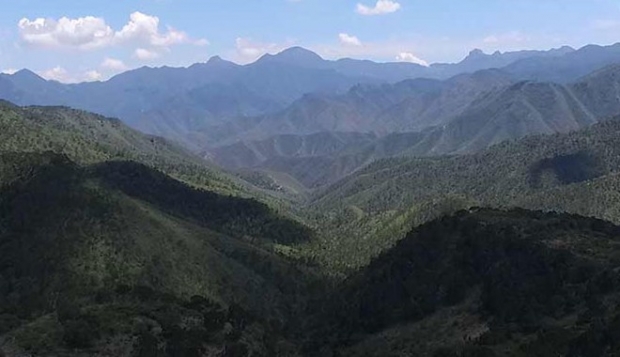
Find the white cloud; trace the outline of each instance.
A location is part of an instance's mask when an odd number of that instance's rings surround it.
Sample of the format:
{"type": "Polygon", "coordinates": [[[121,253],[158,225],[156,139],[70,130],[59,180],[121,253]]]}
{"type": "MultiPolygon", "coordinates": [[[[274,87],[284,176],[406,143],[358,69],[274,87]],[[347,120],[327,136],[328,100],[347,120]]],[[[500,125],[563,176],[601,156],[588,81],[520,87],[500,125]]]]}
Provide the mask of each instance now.
{"type": "Polygon", "coordinates": [[[91,70],[84,73],[84,77],[85,81],[98,81],[102,79],[102,77],[103,77],[101,73],[95,70],[91,70]]]}
{"type": "MultiPolygon", "coordinates": [[[[159,29],[160,21],[158,17],[147,15],[139,12],[135,12],[130,15],[130,20],[120,31],[116,32],[114,36],[116,41],[121,42],[134,42],[143,45],[147,45],[155,47],[167,47],[178,44],[189,43],[196,43],[196,41],[190,39],[186,33],[175,29],[169,26],[166,32],[161,33],[159,29]]],[[[203,45],[205,40],[198,40],[203,45]]]]}
{"type": "Polygon", "coordinates": [[[429,66],[428,62],[416,56],[412,53],[408,52],[401,52],[396,56],[396,60],[402,62],[407,62],[421,65],[427,67],[429,66]]]}
{"type": "Polygon", "coordinates": [[[24,18],[19,21],[18,26],[21,37],[24,42],[31,45],[41,47],[71,47],[83,49],[89,49],[103,47],[109,45],[114,37],[114,32],[106,23],[104,19],[90,16],[74,19],[63,17],[58,20],[39,18],[32,20],[24,18]]]}
{"type": "Polygon", "coordinates": [[[400,3],[390,0],[378,0],[374,7],[370,7],[360,3],[357,4],[356,12],[360,14],[368,16],[375,15],[381,15],[391,13],[398,11],[401,7],[400,3]]]}
{"type": "Polygon", "coordinates": [[[72,81],[70,80],[68,72],[63,68],[59,66],[58,66],[51,69],[45,71],[39,74],[43,77],[48,80],[55,80],[61,82],[68,82],[72,81]]]}
{"type": "Polygon", "coordinates": [[[242,63],[246,63],[251,62],[257,59],[263,55],[268,53],[273,54],[277,53],[283,50],[289,46],[287,44],[283,45],[281,44],[256,42],[249,38],[242,38],[240,37],[236,39],[236,44],[237,60],[242,63]]]}
{"type": "Polygon", "coordinates": [[[149,60],[153,60],[159,57],[160,55],[159,53],[154,51],[142,48],[139,48],[134,51],[134,57],[138,59],[147,61],[149,60]]]}
{"type": "Polygon", "coordinates": [[[355,36],[350,35],[345,33],[340,33],[339,36],[340,43],[344,45],[351,46],[362,46],[362,44],[360,40],[355,36]]]}
{"type": "Polygon", "coordinates": [[[124,71],[128,69],[127,65],[122,61],[117,59],[111,58],[110,59],[109,57],[104,59],[100,66],[104,69],[114,71],[124,71]]]}
{"type": "Polygon", "coordinates": [[[48,80],[53,80],[64,83],[73,83],[84,82],[97,81],[102,79],[103,75],[99,72],[95,70],[90,70],[78,73],[71,73],[64,68],[60,66],[56,66],[56,67],[40,72],[39,75],[44,78],[48,80]]]}
{"type": "Polygon", "coordinates": [[[412,38],[407,39],[373,42],[374,41],[363,41],[360,46],[347,45],[343,45],[342,40],[335,43],[314,45],[309,48],[316,52],[324,58],[331,59],[347,58],[368,59],[378,61],[403,61],[425,65],[431,63],[420,55],[422,54],[415,51],[424,49],[423,55],[427,55],[432,44],[436,46],[438,41],[430,41],[427,43],[420,39],[412,38]]]}
{"type": "Polygon", "coordinates": [[[16,69],[11,68],[7,68],[7,69],[0,70],[0,73],[5,74],[11,75],[16,73],[17,72],[19,71],[16,69]]]}
{"type": "Polygon", "coordinates": [[[40,18],[32,20],[24,18],[19,21],[18,27],[21,38],[24,43],[37,47],[62,48],[73,48],[87,50],[118,45],[132,44],[141,47],[164,48],[180,44],[190,44],[201,46],[208,44],[206,39],[192,39],[185,32],[169,27],[164,31],[160,31],[160,18],[139,12],[135,12],[130,15],[130,21],[118,31],[114,31],[103,18],[90,16],[73,19],[63,17],[57,20],[40,18]]]}

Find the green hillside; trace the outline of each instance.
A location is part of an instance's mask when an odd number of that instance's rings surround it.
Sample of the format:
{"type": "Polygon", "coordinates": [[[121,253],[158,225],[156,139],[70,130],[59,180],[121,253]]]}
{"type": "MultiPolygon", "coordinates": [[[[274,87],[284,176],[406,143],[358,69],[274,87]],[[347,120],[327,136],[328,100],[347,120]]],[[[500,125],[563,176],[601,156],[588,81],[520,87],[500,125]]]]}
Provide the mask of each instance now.
{"type": "Polygon", "coordinates": [[[474,209],[430,222],[411,232],[393,248],[348,279],[331,299],[325,317],[329,321],[313,340],[328,340],[340,356],[616,356],[620,351],[617,335],[620,327],[620,315],[617,308],[620,301],[618,265],[620,261],[620,228],[604,221],[562,214],[549,214],[521,210],[505,211],[474,209]]]}
{"type": "Polygon", "coordinates": [[[203,160],[180,147],[161,138],[143,134],[128,127],[118,120],[64,107],[18,107],[6,102],[0,102],[0,151],[40,152],[45,151],[52,151],[68,155],[72,160],[87,164],[117,159],[136,161],[158,169],[182,180],[216,191],[226,193],[236,193],[247,191],[240,182],[237,182],[217,168],[208,166],[203,160]]]}
{"type": "Polygon", "coordinates": [[[304,302],[303,285],[314,280],[308,269],[297,268],[297,263],[274,253],[277,243],[289,243],[311,239],[311,232],[300,224],[277,216],[266,206],[253,200],[229,197],[194,189],[143,165],[127,162],[112,162],[88,166],[77,165],[66,156],[49,153],[13,153],[0,156],[1,185],[0,191],[0,313],[3,331],[14,348],[54,355],[67,348],[90,348],[98,352],[111,347],[111,341],[119,340],[120,355],[131,355],[148,342],[134,344],[131,338],[148,332],[157,344],[170,348],[186,339],[198,339],[194,346],[197,352],[204,347],[200,335],[208,333],[215,345],[244,345],[238,348],[263,350],[276,347],[278,336],[265,332],[292,318],[291,309],[304,302]],[[219,314],[218,320],[199,323],[210,314],[219,314]],[[260,333],[268,335],[272,341],[254,340],[260,333]]]}
{"type": "Polygon", "coordinates": [[[536,136],[497,145],[478,154],[432,158],[390,159],[378,161],[317,194],[311,206],[322,238],[311,246],[312,256],[323,260],[324,264],[342,269],[364,266],[374,256],[389,247],[411,227],[450,212],[472,206],[519,207],[534,209],[563,211],[620,222],[617,175],[620,170],[620,121],[608,121],[584,130],[548,136],[536,136]]]}
{"type": "Polygon", "coordinates": [[[474,155],[381,160],[320,191],[303,207],[281,199],[290,193],[307,194],[292,181],[288,187],[277,186],[270,172],[237,174],[256,186],[237,179],[160,139],[139,134],[115,121],[64,108],[18,108],[5,103],[0,112],[2,144],[0,152],[0,352],[8,356],[330,356],[615,356],[620,350],[613,336],[618,333],[620,244],[620,179],[620,121],[607,121],[581,131],[503,143],[474,155]],[[514,206],[543,211],[504,210],[514,206]],[[580,215],[542,213],[553,210],[580,215]],[[301,216],[306,224],[291,218],[301,216]]]}

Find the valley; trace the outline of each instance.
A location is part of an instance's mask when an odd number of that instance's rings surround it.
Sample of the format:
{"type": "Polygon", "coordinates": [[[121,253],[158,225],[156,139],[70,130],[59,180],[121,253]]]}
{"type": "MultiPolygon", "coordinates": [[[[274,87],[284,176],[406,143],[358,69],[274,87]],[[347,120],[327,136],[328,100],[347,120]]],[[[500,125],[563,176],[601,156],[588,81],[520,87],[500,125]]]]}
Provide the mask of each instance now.
{"type": "Polygon", "coordinates": [[[485,52],[475,50],[459,63],[427,65],[349,59],[329,60],[298,46],[241,65],[218,57],[186,67],[141,67],[102,81],[68,84],[45,79],[26,69],[0,78],[0,356],[201,356],[226,357],[249,356],[446,356],[616,356],[620,354],[620,274],[620,46],[562,47],[546,51],[485,52]]]}

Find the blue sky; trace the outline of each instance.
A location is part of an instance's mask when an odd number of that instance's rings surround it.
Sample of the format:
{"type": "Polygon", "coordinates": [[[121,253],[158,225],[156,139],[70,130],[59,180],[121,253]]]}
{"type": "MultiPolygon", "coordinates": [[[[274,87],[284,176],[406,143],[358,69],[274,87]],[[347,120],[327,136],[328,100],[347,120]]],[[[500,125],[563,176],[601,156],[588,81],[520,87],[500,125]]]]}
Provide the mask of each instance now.
{"type": "Polygon", "coordinates": [[[75,81],[105,79],[121,71],[142,66],[184,66],[203,61],[215,55],[240,63],[248,63],[265,53],[274,53],[291,46],[304,46],[329,59],[345,57],[366,58],[381,61],[410,61],[424,63],[460,61],[472,48],[481,48],[487,52],[526,49],[546,49],[563,45],[610,44],[620,41],[620,1],[604,0],[294,0],[21,0],[0,0],[4,2],[0,16],[0,71],[9,72],[26,67],[46,77],[68,82],[75,81]]]}

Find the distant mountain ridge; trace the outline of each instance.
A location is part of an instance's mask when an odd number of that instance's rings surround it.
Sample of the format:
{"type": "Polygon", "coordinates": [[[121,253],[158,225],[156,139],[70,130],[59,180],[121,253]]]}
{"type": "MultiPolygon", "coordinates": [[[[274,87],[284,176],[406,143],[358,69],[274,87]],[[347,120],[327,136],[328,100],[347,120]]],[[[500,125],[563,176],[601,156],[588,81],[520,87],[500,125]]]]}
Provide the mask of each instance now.
{"type": "Polygon", "coordinates": [[[207,149],[207,156],[219,164],[232,169],[252,168],[285,172],[309,187],[314,188],[331,183],[377,159],[404,156],[430,156],[473,153],[503,141],[522,138],[529,135],[563,133],[587,127],[598,122],[620,114],[620,65],[612,65],[572,83],[566,84],[532,81],[514,81],[501,70],[486,70],[454,77],[446,81],[426,80],[411,80],[391,85],[355,87],[345,95],[332,97],[306,96],[285,111],[245,124],[244,140],[207,149]],[[342,149],[326,153],[316,149],[322,143],[327,147],[335,147],[330,142],[319,138],[331,132],[344,132],[338,136],[341,143],[335,146],[342,149]],[[279,146],[295,143],[316,148],[312,152],[301,150],[278,150],[279,146]],[[366,134],[363,141],[356,140],[355,132],[366,134]]]}
{"type": "Polygon", "coordinates": [[[256,169],[282,172],[309,187],[318,187],[332,182],[377,159],[396,156],[456,154],[473,152],[499,142],[534,134],[564,132],[581,128],[618,113],[617,91],[618,81],[607,67],[620,63],[620,44],[608,46],[587,46],[577,50],[567,47],[543,51],[523,51],[487,54],[475,49],[461,62],[453,64],[434,64],[427,67],[409,63],[379,63],[354,59],[326,60],[306,49],[294,47],[273,55],[266,55],[249,65],[240,65],[215,57],[187,68],[141,68],[118,75],[108,81],[67,85],[44,80],[27,69],[11,75],[0,75],[0,97],[21,104],[47,104],[71,106],[118,117],[132,127],[171,139],[227,168],[240,169],[256,169]],[[299,143],[313,151],[290,151],[299,143]],[[314,142],[324,134],[327,139],[324,143],[314,142]],[[369,136],[357,142],[356,135],[369,136]],[[359,150],[342,149],[354,146],[359,150]]]}
{"type": "Polygon", "coordinates": [[[215,56],[205,63],[196,64],[186,68],[173,68],[169,67],[153,68],[144,67],[120,74],[105,82],[84,83],[67,85],[52,81],[46,81],[30,71],[24,69],[12,75],[0,74],[0,97],[20,105],[63,105],[120,118],[131,126],[151,134],[160,135],[190,144],[202,138],[187,139],[188,133],[233,117],[251,116],[269,113],[282,109],[307,93],[343,93],[356,84],[397,82],[402,80],[422,77],[446,79],[456,74],[489,68],[498,68],[523,58],[561,56],[574,50],[567,47],[549,51],[530,51],[484,54],[474,50],[463,62],[452,64],[438,64],[427,67],[410,63],[379,63],[363,60],[343,59],[335,61],[324,60],[315,53],[299,47],[293,47],[275,55],[265,55],[255,62],[247,65],[238,65],[215,56]],[[222,111],[213,110],[220,103],[208,93],[221,89],[222,84],[228,86],[231,97],[226,96],[227,107],[222,111]]]}

